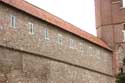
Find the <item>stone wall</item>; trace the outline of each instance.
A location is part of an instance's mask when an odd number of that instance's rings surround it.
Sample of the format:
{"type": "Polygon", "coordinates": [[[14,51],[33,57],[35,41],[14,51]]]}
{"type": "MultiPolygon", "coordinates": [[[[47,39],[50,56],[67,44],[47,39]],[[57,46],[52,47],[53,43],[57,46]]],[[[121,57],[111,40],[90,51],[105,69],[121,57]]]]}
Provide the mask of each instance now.
{"type": "Polygon", "coordinates": [[[39,56],[35,56],[31,54],[25,53],[24,53],[10,49],[5,48],[1,47],[0,48],[0,82],[3,83],[38,83],[113,83],[113,78],[111,77],[106,76],[98,73],[87,70],[83,68],[78,67],[62,62],[60,62],[49,59],[39,56]]]}
{"type": "Polygon", "coordinates": [[[0,52],[0,57],[1,66],[3,67],[0,67],[1,73],[7,73],[7,77],[10,81],[8,82],[13,83],[18,83],[16,81],[21,79],[22,83],[25,78],[25,82],[31,81],[31,83],[48,83],[56,83],[60,82],[65,83],[79,83],[83,82],[83,80],[87,83],[103,83],[100,81],[104,81],[104,83],[112,83],[113,78],[109,77],[114,74],[112,74],[112,52],[109,51],[87,41],[81,38],[63,30],[58,27],[55,26],[43,21],[23,12],[11,7],[4,4],[0,4],[0,16],[0,45],[4,47],[17,49],[21,51],[22,51],[21,53],[11,51],[4,49],[1,48],[0,52]],[[10,27],[10,16],[12,15],[16,16],[16,28],[10,27]],[[34,33],[33,35],[29,34],[29,30],[28,25],[29,22],[32,22],[34,25],[34,33]],[[63,42],[61,45],[57,43],[57,36],[58,34],[62,34],[63,38],[63,42]],[[49,40],[45,40],[44,35],[44,30],[46,27],[49,31],[49,40]],[[74,40],[74,48],[70,48],[69,43],[70,38],[74,40]],[[37,55],[51,59],[52,60],[49,60],[35,56],[36,55],[37,55]],[[33,54],[33,55],[23,53],[23,52],[24,51],[33,54]],[[97,79],[98,77],[101,79],[97,79]],[[95,80],[96,77],[97,80],[95,80]],[[27,78],[24,77],[26,76],[27,78]],[[88,82],[91,81],[93,82],[88,82]]]}

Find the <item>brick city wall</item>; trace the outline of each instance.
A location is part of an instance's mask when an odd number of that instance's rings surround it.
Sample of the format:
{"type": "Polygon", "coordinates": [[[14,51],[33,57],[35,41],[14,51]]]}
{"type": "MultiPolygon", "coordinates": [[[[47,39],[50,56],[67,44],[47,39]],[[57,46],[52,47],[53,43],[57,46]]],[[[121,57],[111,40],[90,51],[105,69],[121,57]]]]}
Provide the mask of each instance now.
{"type": "Polygon", "coordinates": [[[0,68],[1,74],[0,76],[2,76],[5,82],[7,78],[10,83],[17,83],[18,80],[22,82],[41,83],[58,83],[56,82],[63,83],[73,83],[71,82],[80,83],[84,83],[82,82],[89,83],[93,82],[96,83],[112,83],[113,79],[110,75],[113,75],[112,70],[112,52],[109,51],[95,45],[81,38],[63,30],[59,29],[59,28],[41,20],[35,18],[30,15],[15,9],[15,8],[8,6],[4,4],[0,4],[0,16],[0,36],[1,34],[0,41],[0,45],[3,46],[0,50],[0,68]],[[16,27],[15,29],[11,27],[10,26],[10,16],[15,14],[16,18],[16,27]],[[29,34],[28,22],[32,22],[34,25],[34,33],[33,35],[29,34]],[[58,44],[57,41],[57,35],[62,33],[63,41],[62,45],[58,44]],[[46,27],[49,31],[49,40],[45,40],[44,37],[44,30],[46,27]],[[70,38],[74,40],[74,48],[70,48],[69,45],[69,40],[70,38]],[[7,50],[7,49],[8,48],[12,48],[20,50],[22,52],[12,51],[11,49],[7,50]],[[29,53],[30,54],[24,53],[23,53],[24,51],[29,53]],[[6,48],[2,48],[4,47],[8,47],[6,48]],[[39,58],[38,56],[34,55],[39,55],[39,58]]]}

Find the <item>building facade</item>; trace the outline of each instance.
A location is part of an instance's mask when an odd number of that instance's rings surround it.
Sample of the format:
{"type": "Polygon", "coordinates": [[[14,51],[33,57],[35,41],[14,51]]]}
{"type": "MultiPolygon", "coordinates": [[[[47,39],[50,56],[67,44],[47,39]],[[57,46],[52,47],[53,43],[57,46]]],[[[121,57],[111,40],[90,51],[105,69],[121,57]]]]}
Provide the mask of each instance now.
{"type": "MultiPolygon", "coordinates": [[[[122,55],[121,58],[124,57],[124,51],[120,43],[120,45],[116,47],[120,47],[119,50],[115,49],[114,43],[111,42],[113,37],[110,37],[112,35],[108,35],[110,28],[103,29],[103,23],[102,19],[103,15],[101,15],[105,12],[104,16],[109,14],[106,13],[109,7],[105,7],[103,13],[101,9],[97,8],[104,8],[99,6],[109,5],[115,7],[114,5],[118,5],[118,1],[111,3],[111,0],[95,0],[96,5],[97,23],[97,30],[99,38],[96,37],[86,32],[81,30],[76,27],[49,13],[43,10],[38,8],[27,2],[22,0],[0,0],[0,83],[114,83],[115,79],[114,75],[119,66],[118,63],[119,55],[122,55]],[[103,30],[98,30],[98,24],[100,28],[103,30]]],[[[114,37],[122,38],[121,41],[124,37],[122,32],[123,30],[122,26],[124,22],[122,24],[118,25],[118,27],[121,26],[120,30],[114,30],[116,31],[120,31],[120,37],[116,34],[114,37]]],[[[107,20],[103,22],[109,21],[107,16],[107,20]]],[[[115,34],[111,29],[111,33],[115,34]]]]}
{"type": "Polygon", "coordinates": [[[109,45],[108,46],[113,49],[114,62],[114,66],[116,74],[119,72],[119,68],[122,67],[123,63],[123,59],[125,58],[125,8],[123,6],[122,0],[95,0],[96,10],[96,26],[98,37],[109,45]]]}

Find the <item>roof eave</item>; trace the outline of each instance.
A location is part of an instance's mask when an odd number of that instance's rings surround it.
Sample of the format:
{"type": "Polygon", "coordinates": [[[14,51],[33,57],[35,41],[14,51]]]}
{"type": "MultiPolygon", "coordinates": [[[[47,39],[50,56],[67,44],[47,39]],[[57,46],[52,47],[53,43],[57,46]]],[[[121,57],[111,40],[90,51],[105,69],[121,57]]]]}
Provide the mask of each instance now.
{"type": "Polygon", "coordinates": [[[104,45],[99,44],[96,42],[88,39],[84,37],[79,35],[79,34],[74,33],[69,30],[67,30],[63,28],[55,23],[50,22],[50,21],[39,17],[33,14],[28,12],[29,11],[24,10],[13,5],[6,2],[5,0],[0,0],[0,2],[3,1],[2,2],[11,6],[22,11],[31,15],[39,19],[41,19],[51,24],[61,28],[62,29],[74,34],[82,38],[83,38],[88,41],[92,43],[101,47],[110,51],[112,51],[112,49],[107,46],[102,46],[104,45]]]}

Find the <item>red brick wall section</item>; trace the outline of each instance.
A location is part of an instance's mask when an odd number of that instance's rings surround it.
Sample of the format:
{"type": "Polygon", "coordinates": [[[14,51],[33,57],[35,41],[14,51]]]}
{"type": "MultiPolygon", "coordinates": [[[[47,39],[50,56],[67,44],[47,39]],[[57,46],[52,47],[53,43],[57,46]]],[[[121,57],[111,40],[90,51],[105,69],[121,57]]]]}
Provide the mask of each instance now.
{"type": "Polygon", "coordinates": [[[96,24],[98,35],[99,39],[100,38],[105,42],[114,50],[113,61],[115,67],[113,67],[117,69],[115,69],[115,73],[117,73],[118,69],[117,57],[121,55],[119,55],[117,53],[117,49],[115,48],[119,45],[124,45],[123,42],[123,33],[122,31],[124,27],[123,28],[123,23],[125,23],[125,8],[122,7],[122,0],[95,0],[96,10],[96,24]]]}

